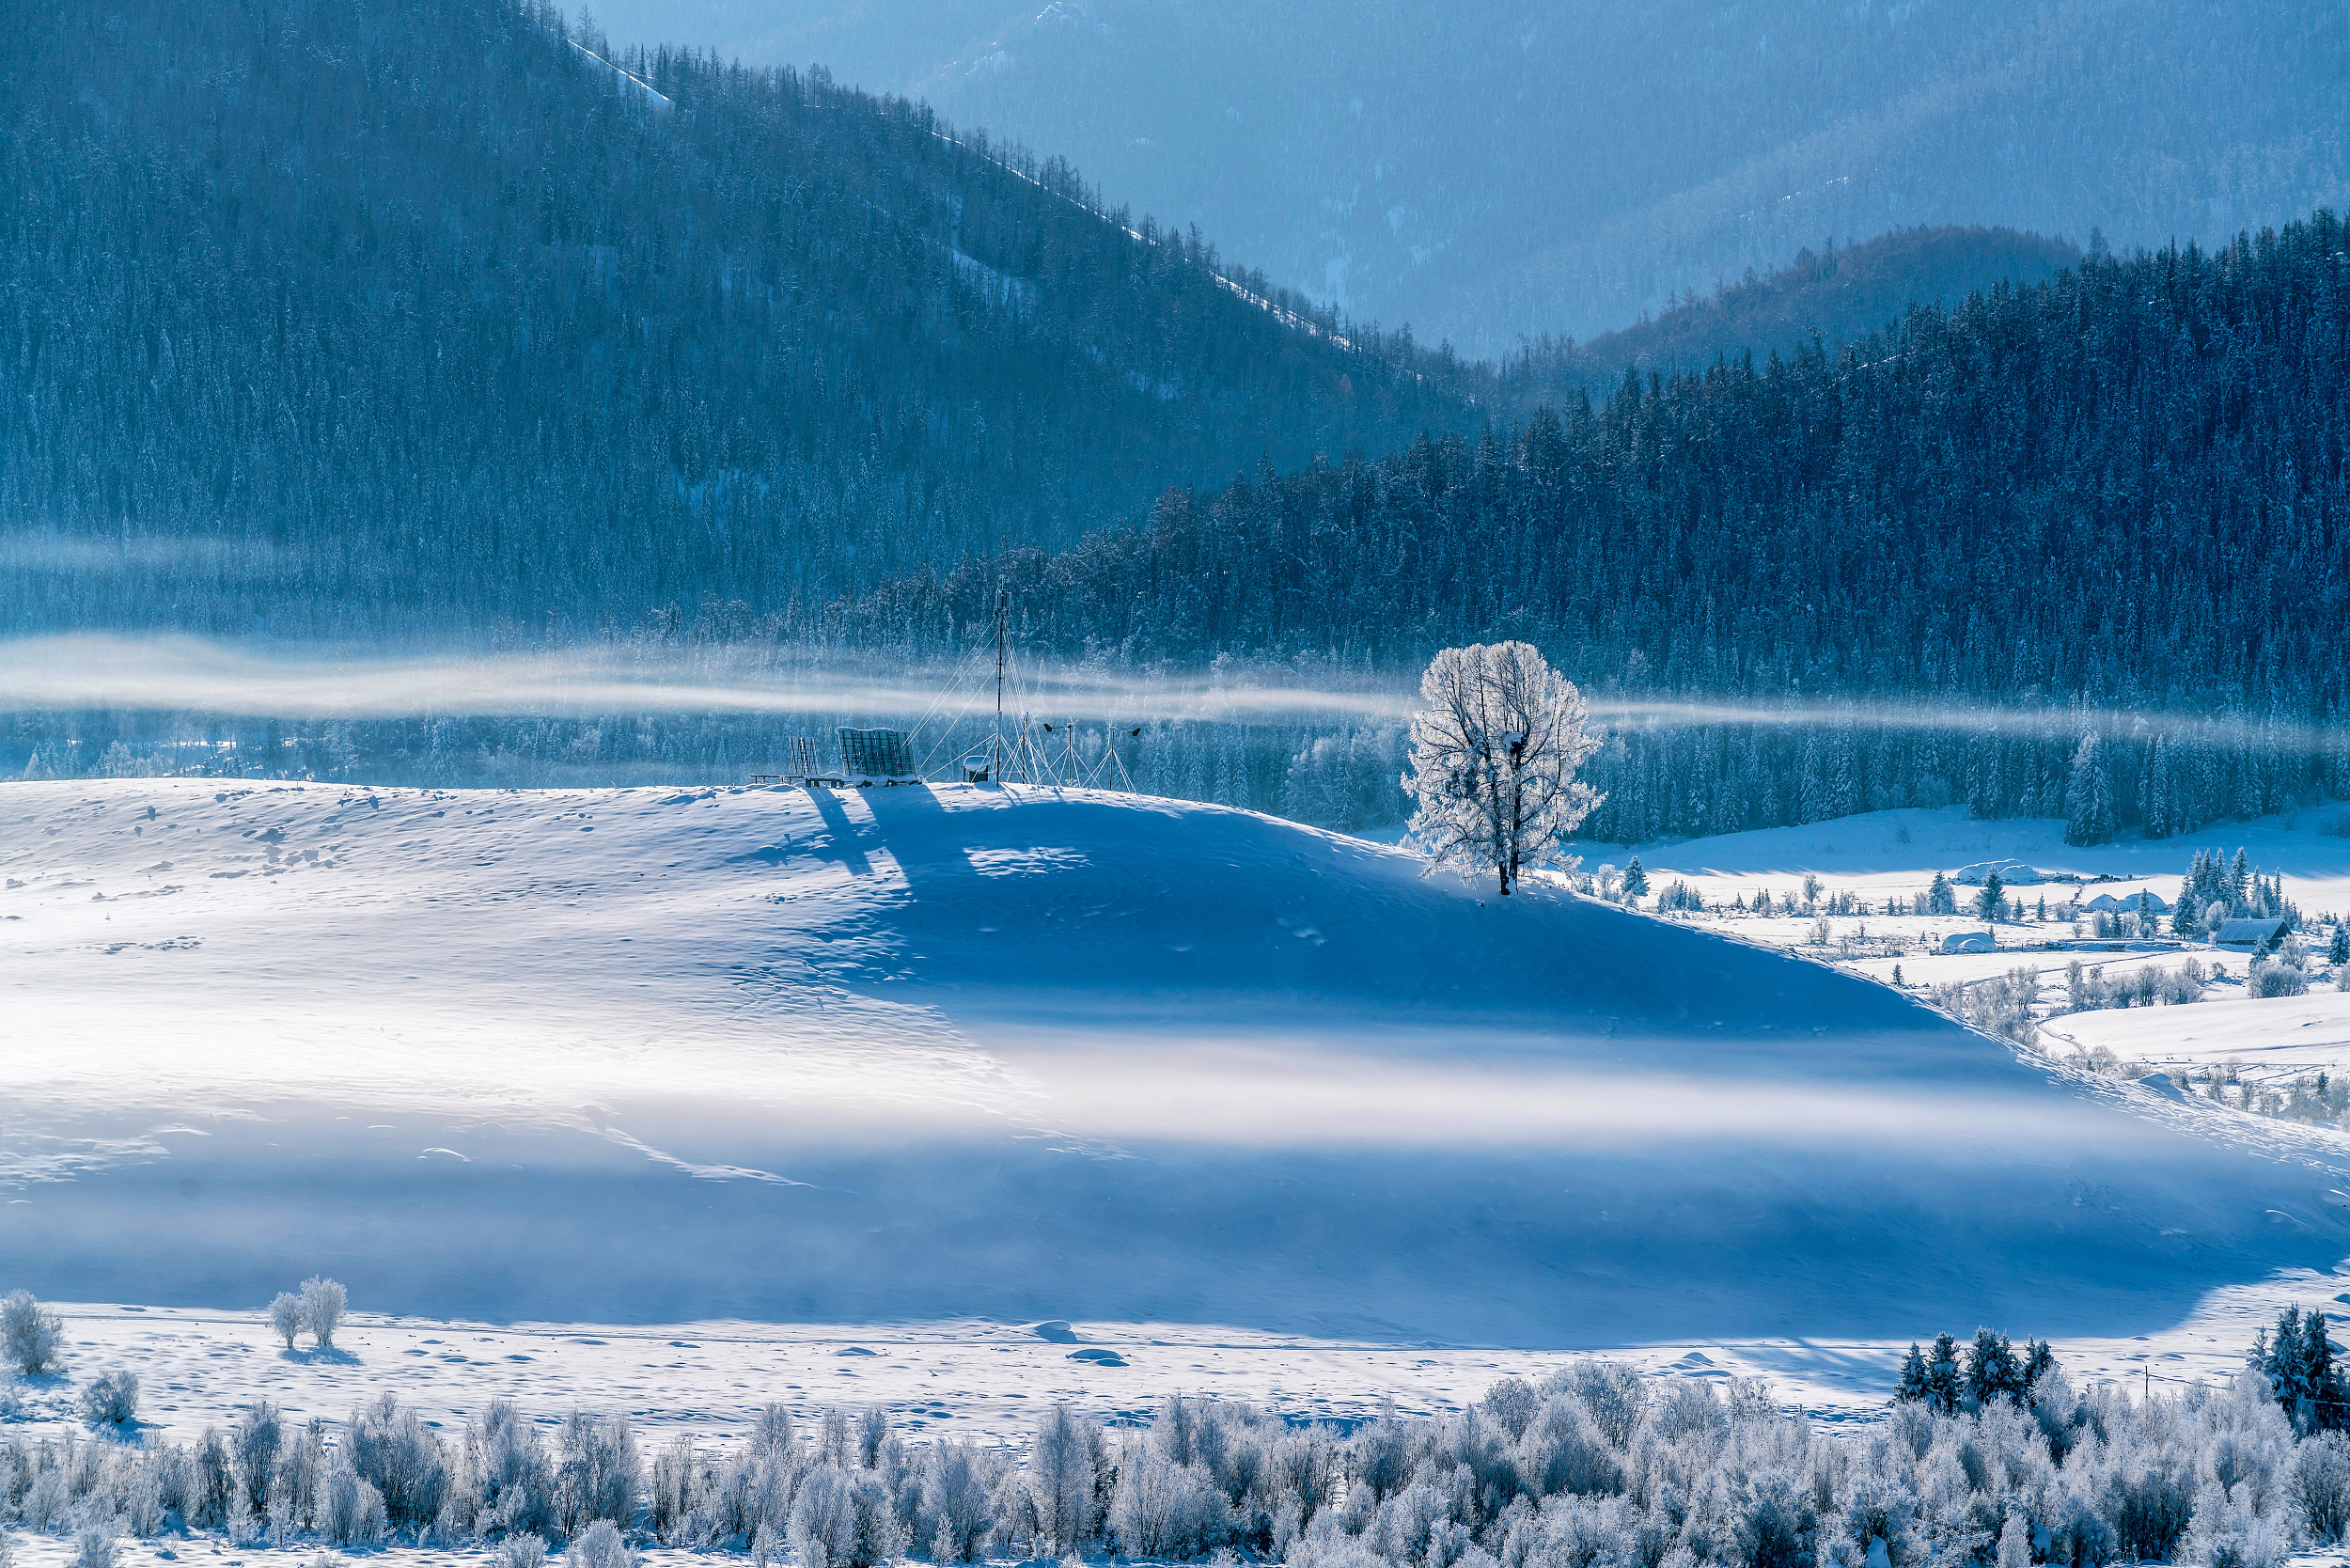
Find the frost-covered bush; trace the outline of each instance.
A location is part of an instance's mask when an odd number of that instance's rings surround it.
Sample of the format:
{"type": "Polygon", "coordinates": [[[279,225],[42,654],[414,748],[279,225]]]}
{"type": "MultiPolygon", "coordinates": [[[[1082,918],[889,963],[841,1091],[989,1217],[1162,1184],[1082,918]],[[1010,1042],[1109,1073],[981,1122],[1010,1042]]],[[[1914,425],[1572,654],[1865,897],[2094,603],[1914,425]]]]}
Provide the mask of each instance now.
{"type": "Polygon", "coordinates": [[[63,1323],[57,1314],[44,1310],[29,1292],[18,1291],[0,1298],[0,1354],[24,1375],[40,1375],[55,1370],[63,1346],[63,1323]]]}
{"type": "Polygon", "coordinates": [[[126,1369],[118,1368],[93,1378],[83,1389],[80,1396],[81,1412],[86,1422],[94,1429],[111,1427],[118,1430],[136,1424],[139,1405],[139,1383],[135,1374],[126,1369]]]}
{"type": "Polygon", "coordinates": [[[301,1285],[299,1298],[302,1326],[312,1334],[319,1350],[332,1349],[335,1333],[346,1309],[347,1293],[339,1282],[314,1275],[301,1285]]]}
{"type": "Polygon", "coordinates": [[[277,1408],[264,1398],[249,1406],[230,1434],[229,1441],[238,1481],[237,1493],[256,1520],[268,1514],[276,1487],[279,1453],[284,1442],[283,1419],[277,1408]]]}
{"type": "Polygon", "coordinates": [[[92,1522],[84,1526],[76,1532],[74,1551],[70,1560],[71,1568],[116,1568],[118,1559],[115,1531],[110,1523],[92,1522]]]}
{"type": "Polygon", "coordinates": [[[497,1558],[498,1568],[545,1568],[547,1558],[546,1543],[536,1533],[525,1532],[509,1537],[500,1549],[497,1558]]]}
{"type": "MultiPolygon", "coordinates": [[[[402,1526],[429,1525],[441,1518],[450,1504],[453,1484],[448,1456],[438,1436],[411,1410],[400,1405],[396,1396],[387,1392],[351,1415],[344,1450],[350,1468],[377,1490],[390,1522],[402,1526]]],[[[462,1528],[470,1529],[485,1499],[472,1493],[461,1512],[462,1528]]]]}
{"type": "Polygon", "coordinates": [[[2032,1014],[2041,983],[2036,970],[2021,965],[2001,976],[1973,982],[1935,985],[1929,993],[1934,1007],[1980,1030],[2029,1047],[2036,1043],[2039,1029],[2032,1014]]]}
{"type": "Polygon", "coordinates": [[[271,1327],[282,1340],[285,1349],[290,1352],[296,1349],[298,1336],[303,1330],[305,1324],[302,1299],[292,1293],[281,1292],[269,1304],[267,1314],[271,1327]]]}
{"type": "Polygon", "coordinates": [[[637,1560],[628,1547],[618,1527],[608,1519],[599,1519],[573,1539],[566,1555],[566,1568],[637,1568],[637,1560]]]}
{"type": "Polygon", "coordinates": [[[2256,959],[2249,968],[2246,984],[2246,996],[2249,998],[2270,998],[2302,996],[2309,990],[2307,973],[2295,963],[2284,961],[2264,962],[2256,959]]]}
{"type": "Polygon", "coordinates": [[[787,1525],[788,1539],[802,1568],[875,1568],[904,1551],[904,1542],[887,1491],[873,1471],[823,1465],[812,1471],[800,1485],[787,1525]]]}
{"type": "Polygon", "coordinates": [[[321,1488],[316,1528],[334,1544],[348,1547],[371,1545],[384,1536],[388,1527],[383,1497],[375,1486],[359,1477],[347,1464],[337,1464],[329,1472],[321,1488]]]}
{"type": "Polygon", "coordinates": [[[635,1500],[643,1483],[643,1466],[633,1436],[625,1420],[599,1422],[582,1411],[572,1411],[561,1431],[561,1458],[556,1481],[557,1524],[565,1532],[575,1534],[595,1520],[625,1525],[634,1511],[635,1500]]]}

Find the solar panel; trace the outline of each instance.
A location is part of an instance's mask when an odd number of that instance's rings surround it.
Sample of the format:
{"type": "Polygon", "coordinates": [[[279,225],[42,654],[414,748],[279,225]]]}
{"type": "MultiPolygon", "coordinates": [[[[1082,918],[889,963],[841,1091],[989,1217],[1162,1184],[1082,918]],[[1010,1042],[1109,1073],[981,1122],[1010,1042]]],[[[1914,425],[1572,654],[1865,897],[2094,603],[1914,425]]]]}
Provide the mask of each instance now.
{"type": "Polygon", "coordinates": [[[842,728],[838,730],[843,774],[852,778],[885,778],[911,776],[915,772],[907,732],[891,729],[860,729],[842,728]]]}

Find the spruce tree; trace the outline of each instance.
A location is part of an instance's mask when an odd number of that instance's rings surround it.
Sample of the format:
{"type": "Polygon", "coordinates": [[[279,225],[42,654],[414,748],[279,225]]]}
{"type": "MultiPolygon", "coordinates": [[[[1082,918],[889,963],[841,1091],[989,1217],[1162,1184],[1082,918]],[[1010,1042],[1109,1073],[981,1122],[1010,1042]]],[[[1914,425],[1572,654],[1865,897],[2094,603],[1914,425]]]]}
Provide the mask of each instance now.
{"type": "Polygon", "coordinates": [[[1631,857],[1623,873],[1622,886],[1627,896],[1635,899],[1648,894],[1650,884],[1640,860],[1637,855],[1631,857]]]}
{"type": "Polygon", "coordinates": [[[1976,910],[1980,917],[1987,923],[1996,922],[2003,913],[2004,902],[2004,885],[1997,870],[1987,873],[1984,883],[1975,900],[1976,910]]]}
{"type": "Polygon", "coordinates": [[[2326,950],[2326,962],[2338,969],[2350,964],[2350,921],[2338,921],[2335,927],[2326,950]]]}
{"type": "Polygon", "coordinates": [[[1967,1401],[1975,1409],[1986,1408],[1999,1399],[2020,1404],[2026,1386],[2021,1367],[2006,1336],[1980,1326],[1966,1359],[1966,1388],[1967,1401]]]}
{"type": "Polygon", "coordinates": [[[1927,1365],[1918,1344],[1913,1341],[1903,1365],[1895,1395],[1897,1401],[1907,1403],[1922,1403],[1930,1396],[1927,1365]]]}
{"type": "Polygon", "coordinates": [[[2112,840],[2115,823],[2111,789],[2098,736],[2092,732],[2084,736],[2074,755],[2067,776],[2065,805],[2067,818],[2066,843],[2077,846],[2099,844],[2112,840]]]}
{"type": "Polygon", "coordinates": [[[1966,1380],[1952,1336],[1946,1332],[1936,1336],[1932,1356],[1926,1369],[1926,1401],[1933,1409],[1945,1414],[1955,1414],[1960,1408],[1966,1393],[1966,1380]]]}

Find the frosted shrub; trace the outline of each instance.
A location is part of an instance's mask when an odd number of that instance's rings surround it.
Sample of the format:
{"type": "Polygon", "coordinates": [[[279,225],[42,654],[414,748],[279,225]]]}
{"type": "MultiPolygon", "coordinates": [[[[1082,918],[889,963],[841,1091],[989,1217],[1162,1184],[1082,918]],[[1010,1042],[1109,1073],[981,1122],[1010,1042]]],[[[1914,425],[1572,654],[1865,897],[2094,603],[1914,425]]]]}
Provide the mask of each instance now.
{"type": "Polygon", "coordinates": [[[802,1568],[876,1568],[902,1549],[886,1492],[872,1472],[825,1465],[812,1471],[801,1484],[787,1525],[788,1538],[802,1568]]]}
{"type": "Polygon", "coordinates": [[[535,1533],[525,1532],[509,1537],[500,1549],[497,1559],[498,1568],[545,1568],[547,1554],[544,1539],[535,1533]]]}
{"type": "Polygon", "coordinates": [[[2322,1432],[2298,1447],[2294,1456],[2292,1477],[2294,1494],[2299,1501],[2304,1528],[2314,1542],[2330,1544],[2341,1542],[2350,1531],[2350,1437],[2340,1432],[2322,1432]]]}
{"type": "Polygon", "coordinates": [[[346,1465],[337,1465],[329,1474],[322,1488],[316,1527],[335,1544],[347,1547],[371,1545],[381,1539],[388,1528],[382,1494],[346,1465]]]}
{"type": "Polygon", "coordinates": [[[76,1532],[74,1552],[70,1561],[71,1568],[117,1568],[117,1552],[115,1532],[109,1523],[93,1522],[85,1525],[76,1532]]]}
{"type": "Polygon", "coordinates": [[[1230,1504],[1203,1468],[1177,1462],[1164,1448],[1146,1437],[1132,1437],[1122,1453],[1109,1517],[1121,1553],[1129,1557],[1191,1559],[1223,1544],[1232,1523],[1230,1504]]]}
{"type": "Polygon", "coordinates": [[[40,1375],[55,1370],[63,1346],[63,1323],[56,1313],[44,1311],[30,1293],[19,1291],[0,1298],[0,1354],[24,1375],[40,1375]]]}
{"type": "Polygon", "coordinates": [[[461,1472],[452,1481],[451,1513],[464,1525],[484,1535],[501,1531],[540,1533],[556,1527],[556,1474],[535,1427],[509,1400],[492,1401],[467,1427],[461,1472]]]}
{"type": "Polygon", "coordinates": [[[2309,990],[2307,975],[2297,964],[2284,962],[2256,962],[2250,966],[2246,985],[2247,998],[2272,998],[2302,996],[2309,990]]]}
{"type": "Polygon", "coordinates": [[[80,1398],[81,1412],[86,1422],[94,1429],[111,1427],[118,1430],[136,1424],[139,1401],[139,1384],[136,1375],[126,1369],[116,1369],[93,1379],[83,1389],[80,1398]]]}
{"type": "Polygon", "coordinates": [[[556,1479],[558,1524],[566,1532],[576,1533],[594,1519],[626,1523],[643,1482],[641,1460],[624,1418],[600,1424],[583,1412],[573,1411],[566,1421],[561,1437],[562,1457],[556,1479]]]}
{"type": "Polygon", "coordinates": [[[280,1337],[287,1351],[291,1352],[296,1349],[297,1337],[304,1327],[304,1317],[301,1298],[291,1293],[281,1292],[273,1300],[266,1310],[271,1328],[280,1337]]]}
{"type": "MultiPolygon", "coordinates": [[[[352,1414],[345,1450],[351,1468],[378,1491],[389,1520],[401,1525],[424,1525],[437,1520],[450,1500],[453,1483],[447,1455],[438,1436],[388,1392],[352,1414]]],[[[475,1516],[469,1509],[459,1523],[469,1528],[475,1516]]]]}
{"type": "Polygon", "coordinates": [[[299,1298],[302,1326],[312,1334],[319,1349],[327,1350],[333,1348],[333,1337],[346,1309],[347,1293],[339,1282],[314,1275],[301,1285],[299,1298]]]}
{"type": "Polygon", "coordinates": [[[272,1504],[279,1454],[283,1442],[283,1420],[276,1407],[264,1398],[249,1407],[229,1436],[240,1484],[239,1493],[250,1513],[258,1518],[266,1514],[272,1504]]]}
{"type": "MultiPolygon", "coordinates": [[[[637,1560],[626,1544],[618,1527],[610,1519],[598,1519],[573,1540],[566,1555],[566,1568],[637,1568],[637,1560]]],[[[760,1540],[768,1539],[762,1529],[760,1540]]],[[[755,1542],[754,1560],[758,1557],[755,1542]]]]}

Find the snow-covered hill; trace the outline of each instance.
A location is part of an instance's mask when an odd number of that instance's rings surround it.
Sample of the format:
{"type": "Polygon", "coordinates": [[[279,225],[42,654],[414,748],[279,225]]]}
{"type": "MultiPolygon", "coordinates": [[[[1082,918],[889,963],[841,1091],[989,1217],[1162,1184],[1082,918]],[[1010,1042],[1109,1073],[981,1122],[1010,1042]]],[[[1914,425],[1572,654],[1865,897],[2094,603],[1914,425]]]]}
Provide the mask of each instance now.
{"type": "Polygon", "coordinates": [[[10,1067],[0,1137],[0,1281],[67,1298],[242,1308],[317,1268],[339,1275],[371,1309],[557,1321],[1089,1319],[1561,1346],[1773,1334],[1904,1336],[1987,1320],[2023,1332],[2127,1333],[2180,1321],[2206,1291],[2350,1253],[2350,1175],[2328,1139],[2030,1065],[1880,985],[1560,894],[1498,900],[1389,850],[1229,809],[1100,794],[960,789],[394,792],[174,780],[0,787],[0,1048],[10,1067]]]}

